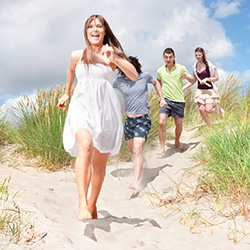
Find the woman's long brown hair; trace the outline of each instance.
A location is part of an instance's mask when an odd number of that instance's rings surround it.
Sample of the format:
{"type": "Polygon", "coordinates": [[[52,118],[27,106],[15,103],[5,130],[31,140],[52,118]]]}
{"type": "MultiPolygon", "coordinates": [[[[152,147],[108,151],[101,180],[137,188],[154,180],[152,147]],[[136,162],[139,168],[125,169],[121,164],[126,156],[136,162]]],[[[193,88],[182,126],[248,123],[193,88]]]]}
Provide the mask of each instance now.
{"type": "Polygon", "coordinates": [[[206,66],[208,69],[209,67],[206,57],[205,50],[201,47],[197,47],[195,50],[195,52],[199,52],[202,53],[203,57],[203,62],[206,66]]]}
{"type": "Polygon", "coordinates": [[[116,56],[127,59],[128,60],[127,56],[126,56],[120,43],[113,33],[109,25],[105,19],[100,15],[91,15],[86,21],[84,27],[84,36],[86,44],[87,49],[84,49],[83,54],[82,60],[87,66],[90,64],[95,64],[99,62],[100,62],[96,57],[93,52],[91,46],[91,44],[88,39],[87,34],[87,29],[89,28],[90,24],[94,19],[98,19],[102,24],[105,28],[105,33],[106,33],[104,37],[103,44],[104,45],[108,44],[108,45],[113,47],[116,56]]]}

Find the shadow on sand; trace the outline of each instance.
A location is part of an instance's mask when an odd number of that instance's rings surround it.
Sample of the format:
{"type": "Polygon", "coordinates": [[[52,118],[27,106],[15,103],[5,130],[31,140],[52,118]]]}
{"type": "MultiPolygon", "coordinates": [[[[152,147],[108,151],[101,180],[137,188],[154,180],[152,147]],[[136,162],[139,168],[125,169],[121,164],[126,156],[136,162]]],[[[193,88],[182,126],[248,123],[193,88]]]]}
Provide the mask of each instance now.
{"type": "Polygon", "coordinates": [[[167,147],[167,151],[157,158],[162,159],[170,157],[174,154],[177,153],[183,153],[188,150],[192,150],[198,146],[200,142],[200,141],[198,142],[182,143],[184,147],[184,151],[181,151],[176,145],[171,143],[167,143],[165,144],[167,147]]]}
{"type": "Polygon", "coordinates": [[[86,222],[86,226],[84,231],[84,235],[97,242],[99,242],[98,241],[95,235],[95,230],[98,229],[102,230],[108,233],[111,231],[111,224],[113,223],[124,224],[133,225],[133,227],[140,227],[148,223],[153,227],[161,228],[160,226],[155,220],[146,218],[146,219],[133,218],[123,217],[120,218],[112,215],[106,211],[102,210],[97,213],[99,213],[105,218],[102,218],[95,220],[84,221],[85,224],[86,222]]]}
{"type": "MultiPolygon", "coordinates": [[[[172,167],[172,165],[168,164],[162,165],[164,166],[159,166],[155,168],[148,168],[146,162],[146,166],[143,166],[142,175],[142,183],[141,183],[143,190],[147,185],[147,184],[151,182],[158,176],[159,176],[160,171],[167,167],[172,167]]],[[[111,175],[116,178],[124,178],[126,177],[133,176],[134,171],[133,168],[128,168],[124,169],[117,169],[111,172],[111,175]]]]}

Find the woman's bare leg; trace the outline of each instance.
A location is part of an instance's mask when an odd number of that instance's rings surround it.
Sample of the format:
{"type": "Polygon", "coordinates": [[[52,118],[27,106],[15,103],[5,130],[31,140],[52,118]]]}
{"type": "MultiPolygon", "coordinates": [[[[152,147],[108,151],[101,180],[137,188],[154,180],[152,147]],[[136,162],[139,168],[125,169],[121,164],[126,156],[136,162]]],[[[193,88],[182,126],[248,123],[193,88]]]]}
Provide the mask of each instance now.
{"type": "Polygon", "coordinates": [[[109,153],[101,153],[96,149],[94,147],[92,161],[93,169],[91,177],[91,195],[88,201],[88,209],[93,219],[97,219],[97,212],[96,203],[105,177],[107,161],[108,159],[109,153]]]}
{"type": "Polygon", "coordinates": [[[134,142],[134,138],[130,139],[126,141],[129,151],[133,154],[133,148],[134,142]]]}
{"type": "Polygon", "coordinates": [[[78,219],[80,220],[91,219],[92,217],[90,212],[88,211],[87,206],[87,198],[88,190],[90,182],[91,170],[91,158],[93,150],[93,146],[92,137],[89,131],[85,129],[79,129],[76,134],[76,138],[78,143],[78,153],[75,164],[75,169],[77,186],[79,201],[79,208],[78,219]]]}
{"type": "Polygon", "coordinates": [[[219,111],[220,114],[223,119],[225,115],[225,112],[221,106],[219,105],[213,106],[213,104],[206,104],[206,112],[210,114],[214,113],[218,111],[219,111]]]}
{"type": "Polygon", "coordinates": [[[211,125],[209,117],[206,111],[206,106],[200,103],[198,103],[198,106],[200,114],[202,118],[209,128],[211,128],[211,125]]]}
{"type": "Polygon", "coordinates": [[[133,146],[134,164],[134,186],[135,190],[140,191],[141,187],[141,174],[143,166],[144,161],[143,156],[143,147],[146,141],[145,138],[135,137],[133,142],[133,146]]]}

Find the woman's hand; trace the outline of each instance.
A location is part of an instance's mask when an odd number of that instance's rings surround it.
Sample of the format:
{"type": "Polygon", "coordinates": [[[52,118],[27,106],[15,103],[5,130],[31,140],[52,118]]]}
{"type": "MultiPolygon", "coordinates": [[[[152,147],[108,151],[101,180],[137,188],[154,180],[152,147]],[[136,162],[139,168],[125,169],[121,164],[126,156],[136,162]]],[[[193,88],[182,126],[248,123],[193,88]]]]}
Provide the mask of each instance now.
{"type": "Polygon", "coordinates": [[[107,58],[110,62],[114,63],[116,58],[115,57],[115,53],[113,48],[107,44],[103,46],[102,49],[102,53],[101,53],[102,55],[106,54],[107,58]]]}
{"type": "Polygon", "coordinates": [[[106,54],[107,59],[111,64],[112,65],[108,64],[113,68],[114,71],[117,66],[131,81],[137,81],[138,79],[138,74],[134,66],[126,59],[115,55],[115,51],[112,46],[110,46],[107,44],[102,47],[102,55],[106,54]]]}
{"type": "Polygon", "coordinates": [[[62,109],[66,107],[65,103],[69,100],[69,95],[65,94],[59,99],[57,106],[59,109],[62,109]]]}

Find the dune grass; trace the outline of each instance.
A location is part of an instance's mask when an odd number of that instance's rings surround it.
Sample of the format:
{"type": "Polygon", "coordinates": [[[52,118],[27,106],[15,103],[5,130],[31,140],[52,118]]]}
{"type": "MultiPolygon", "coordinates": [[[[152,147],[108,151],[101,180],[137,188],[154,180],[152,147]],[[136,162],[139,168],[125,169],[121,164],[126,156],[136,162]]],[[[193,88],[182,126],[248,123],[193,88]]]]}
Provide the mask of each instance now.
{"type": "MultiPolygon", "coordinates": [[[[19,101],[16,108],[13,108],[15,119],[15,128],[16,142],[19,146],[19,150],[23,152],[30,157],[38,157],[42,165],[51,170],[55,170],[57,168],[63,168],[71,163],[72,159],[68,153],[66,153],[63,147],[62,138],[64,121],[66,116],[67,107],[63,110],[57,109],[57,102],[64,92],[62,84],[59,86],[51,89],[47,91],[40,89],[37,90],[37,95],[35,103],[29,101],[27,97],[23,101],[19,101]]],[[[74,87],[72,89],[73,92],[74,87]]]]}
{"type": "Polygon", "coordinates": [[[206,185],[209,190],[221,197],[227,198],[226,200],[233,198],[233,201],[238,203],[241,213],[250,219],[250,211],[246,208],[250,209],[250,130],[250,88],[244,98],[242,98],[240,102],[237,102],[237,108],[230,113],[227,121],[218,125],[203,136],[203,146],[198,153],[194,156],[196,161],[201,165],[203,170],[200,179],[201,183],[206,185]]]}
{"type": "Polygon", "coordinates": [[[9,184],[12,178],[10,177],[0,181],[0,243],[1,249],[7,249],[10,244],[18,244],[20,247],[20,249],[33,249],[42,241],[46,234],[40,234],[35,231],[33,225],[28,218],[29,218],[29,212],[21,210],[20,206],[16,201],[17,192],[12,195],[9,191],[9,184]]]}
{"type": "Polygon", "coordinates": [[[6,120],[6,115],[4,107],[4,99],[0,100],[0,145],[6,143],[6,142],[10,142],[12,137],[10,135],[11,133],[10,122],[6,120]]]}
{"type": "Polygon", "coordinates": [[[12,196],[9,195],[8,188],[8,184],[10,180],[6,178],[1,184],[0,182],[0,205],[1,203],[0,210],[1,217],[0,222],[0,231],[1,235],[4,235],[7,239],[8,237],[8,242],[12,242],[17,243],[20,239],[22,221],[21,218],[21,214],[19,206],[14,202],[14,200],[16,193],[12,196]]]}
{"type": "Polygon", "coordinates": [[[244,121],[237,120],[229,122],[228,124],[222,124],[212,131],[204,136],[204,142],[205,146],[201,148],[200,152],[196,155],[196,159],[201,163],[203,170],[200,176],[201,185],[205,185],[209,190],[210,192],[214,193],[228,201],[233,197],[233,203],[237,202],[242,214],[249,218],[250,218],[250,211],[247,211],[247,206],[249,209],[250,197],[250,123],[244,121]]]}
{"type": "Polygon", "coordinates": [[[203,121],[199,112],[198,107],[196,103],[194,103],[194,97],[196,89],[195,87],[191,87],[193,88],[188,88],[185,92],[185,116],[183,120],[183,123],[186,125],[190,125],[197,124],[195,125],[202,123],[203,121]]]}

